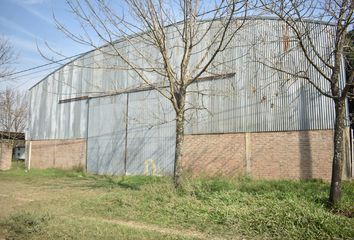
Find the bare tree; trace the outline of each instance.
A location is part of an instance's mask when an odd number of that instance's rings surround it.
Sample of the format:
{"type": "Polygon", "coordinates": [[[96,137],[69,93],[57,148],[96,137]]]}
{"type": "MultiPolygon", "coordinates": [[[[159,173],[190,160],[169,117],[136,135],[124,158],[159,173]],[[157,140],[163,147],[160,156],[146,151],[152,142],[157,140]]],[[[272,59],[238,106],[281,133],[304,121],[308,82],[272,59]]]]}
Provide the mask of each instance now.
{"type": "MultiPolygon", "coordinates": [[[[354,29],[352,29],[346,34],[346,39],[344,49],[344,53],[346,64],[346,69],[347,77],[350,76],[350,72],[354,69],[354,29]]],[[[354,28],[354,26],[352,27],[354,28]]]]}
{"type": "Polygon", "coordinates": [[[16,58],[16,56],[12,46],[6,38],[0,37],[0,81],[2,81],[6,79],[13,70],[13,69],[11,66],[11,65],[14,61],[16,58]]]}
{"type": "Polygon", "coordinates": [[[217,56],[226,49],[233,38],[244,25],[248,7],[248,0],[217,1],[213,3],[208,1],[188,0],[169,1],[157,0],[125,0],[125,8],[130,10],[123,16],[116,12],[113,7],[103,1],[67,1],[68,6],[82,28],[82,33],[72,32],[54,17],[58,28],[71,39],[79,43],[91,46],[106,55],[116,57],[122,61],[121,65],[111,67],[120,70],[125,70],[141,82],[143,86],[153,89],[169,100],[173,107],[176,117],[176,137],[174,175],[174,181],[176,188],[182,184],[182,161],[185,121],[185,112],[189,109],[186,99],[189,86],[200,78],[220,75],[216,61],[217,56]],[[99,38],[99,44],[95,43],[94,37],[99,38]],[[105,47],[99,47],[104,43],[105,47]],[[233,18],[238,17],[237,21],[233,18]]]}
{"type": "MultiPolygon", "coordinates": [[[[0,90],[0,131],[4,131],[0,134],[4,136],[11,141],[9,142],[13,145],[18,136],[18,132],[24,130],[25,123],[26,109],[25,104],[26,106],[24,95],[20,94],[20,92],[15,92],[14,90],[6,89],[4,91],[4,85],[0,90]]],[[[12,65],[15,61],[17,57],[13,48],[8,39],[0,36],[0,82],[4,82],[13,79],[12,76],[14,69],[12,65]]]]}
{"type": "Polygon", "coordinates": [[[353,85],[354,73],[352,68],[345,84],[341,80],[341,75],[343,68],[343,51],[346,44],[348,28],[353,25],[354,20],[353,18],[354,2],[351,0],[327,0],[323,1],[309,0],[284,0],[280,1],[268,0],[261,0],[262,6],[267,14],[278,17],[284,24],[285,29],[289,32],[283,42],[288,46],[291,41],[296,42],[296,51],[300,51],[306,63],[299,67],[290,69],[279,65],[264,63],[269,67],[281,72],[294,79],[301,79],[312,85],[321,94],[332,99],[335,107],[334,148],[331,185],[330,189],[329,202],[332,206],[336,204],[341,200],[341,187],[342,173],[344,162],[344,142],[343,137],[345,126],[346,109],[345,104],[347,98],[353,85]],[[324,46],[319,43],[321,35],[328,37],[332,43],[328,46],[324,46]],[[310,73],[312,71],[321,77],[314,79],[310,73]]]}
{"type": "Polygon", "coordinates": [[[17,133],[19,134],[23,132],[25,128],[26,124],[27,108],[27,101],[26,96],[22,92],[11,89],[7,89],[0,93],[0,129],[6,133],[4,134],[9,134],[8,139],[17,139],[17,133]]]}

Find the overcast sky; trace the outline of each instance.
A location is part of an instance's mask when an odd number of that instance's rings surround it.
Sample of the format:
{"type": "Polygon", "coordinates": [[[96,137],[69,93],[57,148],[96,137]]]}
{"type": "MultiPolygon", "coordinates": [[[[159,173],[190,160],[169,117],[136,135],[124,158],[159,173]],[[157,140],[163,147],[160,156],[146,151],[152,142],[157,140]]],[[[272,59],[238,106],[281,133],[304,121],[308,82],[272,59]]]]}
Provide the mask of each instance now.
{"type": "MultiPolygon", "coordinates": [[[[17,71],[48,63],[45,59],[41,57],[37,49],[37,45],[45,55],[51,56],[54,54],[44,46],[46,41],[51,47],[67,56],[71,56],[83,52],[90,50],[87,46],[83,46],[75,43],[66,38],[55,26],[52,15],[54,12],[58,19],[72,29],[75,29],[75,24],[73,24],[72,17],[64,0],[0,0],[0,35],[8,39],[13,46],[18,55],[15,66],[17,71]]],[[[52,71],[58,66],[51,65],[40,69],[26,73],[16,75],[16,82],[6,83],[13,87],[26,90],[40,80],[46,75],[52,71]]]]}

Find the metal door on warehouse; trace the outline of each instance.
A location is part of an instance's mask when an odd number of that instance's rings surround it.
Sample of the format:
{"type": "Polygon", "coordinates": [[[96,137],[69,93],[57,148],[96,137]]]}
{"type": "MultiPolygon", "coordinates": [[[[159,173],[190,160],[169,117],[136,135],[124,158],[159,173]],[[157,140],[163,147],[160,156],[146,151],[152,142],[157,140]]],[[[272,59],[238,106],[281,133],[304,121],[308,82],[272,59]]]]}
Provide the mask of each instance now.
{"type": "Polygon", "coordinates": [[[110,96],[89,99],[88,106],[87,155],[87,171],[93,173],[99,174],[120,175],[164,175],[173,173],[175,146],[175,129],[174,112],[171,108],[170,103],[158,93],[154,91],[139,91],[141,92],[127,93],[110,96]]]}

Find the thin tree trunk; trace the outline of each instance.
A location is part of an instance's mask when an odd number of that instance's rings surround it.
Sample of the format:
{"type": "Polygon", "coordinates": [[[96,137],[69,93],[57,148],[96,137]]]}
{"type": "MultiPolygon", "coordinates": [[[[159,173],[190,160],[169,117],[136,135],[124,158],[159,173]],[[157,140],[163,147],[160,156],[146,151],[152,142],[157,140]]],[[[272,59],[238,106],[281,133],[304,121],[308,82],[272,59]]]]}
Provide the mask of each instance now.
{"type": "Polygon", "coordinates": [[[332,176],[331,183],[329,201],[329,205],[333,206],[340,202],[341,196],[341,186],[342,174],[344,158],[344,131],[345,125],[344,121],[345,117],[345,100],[335,100],[335,111],[336,115],[334,133],[334,153],[332,167],[332,176]]]}
{"type": "Polygon", "coordinates": [[[184,139],[184,114],[183,110],[177,114],[176,123],[176,140],[175,155],[174,176],[174,183],[176,188],[182,186],[183,179],[182,178],[182,171],[183,173],[182,164],[183,150],[182,150],[184,139]]]}

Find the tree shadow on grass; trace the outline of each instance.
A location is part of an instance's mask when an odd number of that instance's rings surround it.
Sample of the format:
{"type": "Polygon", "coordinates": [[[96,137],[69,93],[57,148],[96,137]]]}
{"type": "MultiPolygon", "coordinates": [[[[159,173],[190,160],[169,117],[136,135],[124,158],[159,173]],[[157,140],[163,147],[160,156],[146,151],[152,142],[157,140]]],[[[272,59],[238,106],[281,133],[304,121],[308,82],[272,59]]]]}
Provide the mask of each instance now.
{"type": "Polygon", "coordinates": [[[87,184],[86,187],[93,188],[118,188],[134,190],[141,190],[141,189],[144,185],[162,182],[164,178],[163,177],[149,176],[124,176],[126,177],[120,176],[121,177],[113,176],[95,176],[91,178],[93,181],[87,184]]]}

